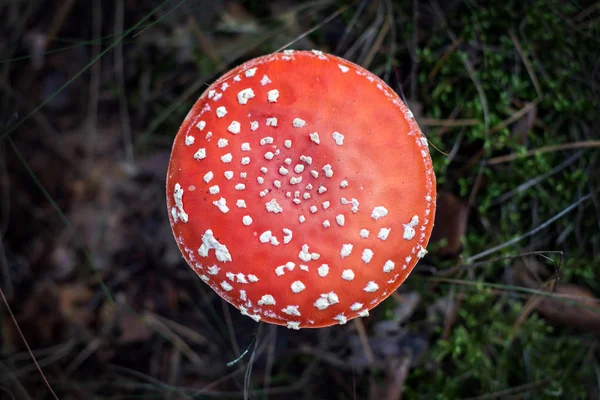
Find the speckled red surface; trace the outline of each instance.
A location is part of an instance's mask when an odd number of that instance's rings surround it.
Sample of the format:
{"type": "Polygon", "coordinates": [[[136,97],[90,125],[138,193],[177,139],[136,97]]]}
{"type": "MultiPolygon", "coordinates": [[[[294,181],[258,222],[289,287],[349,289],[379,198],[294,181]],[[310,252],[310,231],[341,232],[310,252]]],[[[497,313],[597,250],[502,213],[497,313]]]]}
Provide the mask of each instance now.
{"type": "Polygon", "coordinates": [[[433,226],[435,207],[435,181],[427,144],[411,114],[395,93],[382,81],[361,67],[328,54],[296,51],[265,56],[248,62],[229,72],[208,88],[189,113],[175,138],[167,180],[168,209],[175,238],[185,258],[201,278],[230,303],[255,319],[295,328],[315,328],[341,323],[368,312],[393,292],[406,278],[424,252],[433,226]],[[229,254],[231,261],[218,261],[215,248],[198,254],[207,230],[211,230],[224,255],[229,254]],[[183,191],[182,206],[188,222],[173,218],[180,211],[175,204],[174,193],[177,183],[183,191]],[[250,87],[255,95],[244,104],[240,104],[237,93],[250,87]],[[279,244],[260,242],[260,235],[269,230],[279,244]],[[385,207],[387,215],[377,219],[373,218],[374,207],[385,207]],[[341,254],[343,244],[352,244],[351,254],[343,258],[341,254]],[[276,213],[267,211],[267,202],[278,205],[283,211],[276,213]],[[234,120],[240,123],[240,132],[235,134],[228,130],[234,120]],[[278,90],[277,102],[268,102],[268,92],[278,90]],[[284,243],[284,228],[293,231],[290,243],[284,243]],[[377,237],[382,228],[391,229],[385,241],[377,237]],[[297,293],[290,286],[301,281],[305,289],[297,293]],[[335,143],[333,132],[344,135],[343,144],[335,143]],[[310,260],[301,254],[304,244],[313,256],[310,260]],[[305,121],[304,127],[293,127],[296,117],[305,121]],[[221,198],[225,200],[228,211],[215,205],[221,198]],[[227,113],[219,119],[216,109],[224,106],[227,113]],[[200,149],[205,149],[206,158],[193,158],[200,149]],[[267,126],[267,118],[277,118],[277,126],[267,126]],[[272,137],[274,143],[261,145],[261,138],[272,137]],[[327,177],[323,168],[329,164],[334,176],[327,177]],[[301,155],[312,157],[312,164],[300,160],[301,155]],[[344,215],[343,227],[335,220],[338,215],[344,215]],[[319,136],[319,145],[309,136],[316,132],[319,136]],[[296,164],[305,167],[301,174],[294,171],[296,164]],[[243,216],[250,216],[253,222],[245,226],[243,216]],[[219,148],[218,139],[227,139],[227,145],[219,148]],[[242,143],[249,143],[251,151],[242,151],[242,143]],[[232,180],[225,177],[225,171],[234,171],[232,180]],[[290,184],[290,179],[300,177],[300,184],[290,184]],[[245,201],[245,209],[235,205],[240,199],[245,201]],[[369,230],[368,239],[360,236],[363,229],[369,230]],[[250,163],[242,166],[242,157],[249,157],[250,163]],[[358,202],[358,210],[352,210],[352,199],[358,202]],[[271,161],[264,157],[267,152],[275,154],[271,161]],[[251,131],[252,121],[258,122],[258,129],[251,131]],[[295,192],[299,192],[299,204],[294,204],[295,192]],[[250,282],[247,275],[254,275],[259,281],[250,282]],[[186,138],[191,136],[194,143],[186,146],[186,138]],[[286,148],[284,140],[292,140],[291,148],[286,148]],[[197,126],[203,120],[206,126],[201,131],[197,126]],[[282,175],[280,167],[288,169],[288,175],[282,175]],[[415,233],[411,237],[411,219],[415,233]],[[326,191],[318,193],[321,185],[326,191]]]}

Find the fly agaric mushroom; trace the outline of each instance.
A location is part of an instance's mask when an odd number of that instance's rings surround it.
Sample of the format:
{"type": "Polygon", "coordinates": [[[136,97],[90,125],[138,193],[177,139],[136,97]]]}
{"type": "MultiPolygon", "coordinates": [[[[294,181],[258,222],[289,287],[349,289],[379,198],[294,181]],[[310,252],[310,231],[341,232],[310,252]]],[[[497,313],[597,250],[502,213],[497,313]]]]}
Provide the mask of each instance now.
{"type": "Polygon", "coordinates": [[[358,316],[363,316],[397,289],[424,255],[433,225],[436,193],[435,178],[426,140],[422,135],[411,112],[384,82],[368,71],[343,59],[317,51],[287,51],[252,60],[230,71],[210,86],[189,112],[174,141],[167,178],[167,202],[171,225],[178,245],[187,262],[204,281],[223,298],[251,318],[296,329],[322,327],[344,323],[358,316]]]}

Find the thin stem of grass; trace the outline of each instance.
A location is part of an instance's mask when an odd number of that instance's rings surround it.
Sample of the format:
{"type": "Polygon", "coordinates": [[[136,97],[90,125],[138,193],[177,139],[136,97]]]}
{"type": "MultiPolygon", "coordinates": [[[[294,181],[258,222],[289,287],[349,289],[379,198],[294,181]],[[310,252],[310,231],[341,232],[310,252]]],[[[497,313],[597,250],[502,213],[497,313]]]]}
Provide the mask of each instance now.
{"type": "Polygon", "coordinates": [[[496,252],[512,245],[543,230],[562,217],[591,198],[591,193],[582,197],[560,212],[552,217],[542,224],[533,229],[528,232],[506,242],[494,247],[477,254],[469,258],[468,259],[467,264],[485,257],[496,252]]]}
{"type": "Polygon", "coordinates": [[[4,291],[0,287],[0,295],[5,306],[19,334],[30,355],[30,356],[43,380],[53,398],[58,400],[57,396],[45,375],[31,349],[17,321],[7,300],[4,294],[4,291]]]}

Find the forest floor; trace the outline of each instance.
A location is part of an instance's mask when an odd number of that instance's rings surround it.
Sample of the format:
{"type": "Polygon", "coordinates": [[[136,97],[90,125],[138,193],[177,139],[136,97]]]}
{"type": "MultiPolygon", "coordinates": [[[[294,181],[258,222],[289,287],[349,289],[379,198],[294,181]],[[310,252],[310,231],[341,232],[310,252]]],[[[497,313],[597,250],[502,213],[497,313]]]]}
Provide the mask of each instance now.
{"type": "Polygon", "coordinates": [[[15,0],[0,3],[0,305],[0,399],[191,398],[322,399],[593,398],[600,397],[600,117],[600,2],[590,1],[535,0],[499,2],[487,7],[475,0],[359,0],[353,1],[159,0],[15,0]],[[173,239],[166,211],[164,184],[172,140],[189,109],[210,82],[238,63],[283,48],[322,50],[349,59],[382,77],[408,104],[428,139],[438,181],[437,215],[429,255],[419,263],[407,281],[366,319],[330,328],[297,331],[253,322],[223,301],[187,267],[173,239]]]}

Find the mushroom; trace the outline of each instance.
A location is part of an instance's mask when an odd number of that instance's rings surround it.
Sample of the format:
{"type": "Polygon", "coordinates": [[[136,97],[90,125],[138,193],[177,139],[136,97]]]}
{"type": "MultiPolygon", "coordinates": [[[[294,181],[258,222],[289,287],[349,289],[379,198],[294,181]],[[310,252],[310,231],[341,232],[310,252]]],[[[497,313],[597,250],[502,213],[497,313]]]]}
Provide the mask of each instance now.
{"type": "Polygon", "coordinates": [[[435,178],[426,140],[421,133],[412,114],[390,87],[372,73],[346,60],[317,51],[286,51],[249,61],[227,73],[210,86],[189,112],[174,141],[166,182],[169,217],[176,241],[185,259],[203,281],[223,298],[251,318],[296,329],[322,327],[344,323],[358,316],[365,316],[402,284],[417,263],[425,254],[434,219],[436,193],[435,178]]]}

